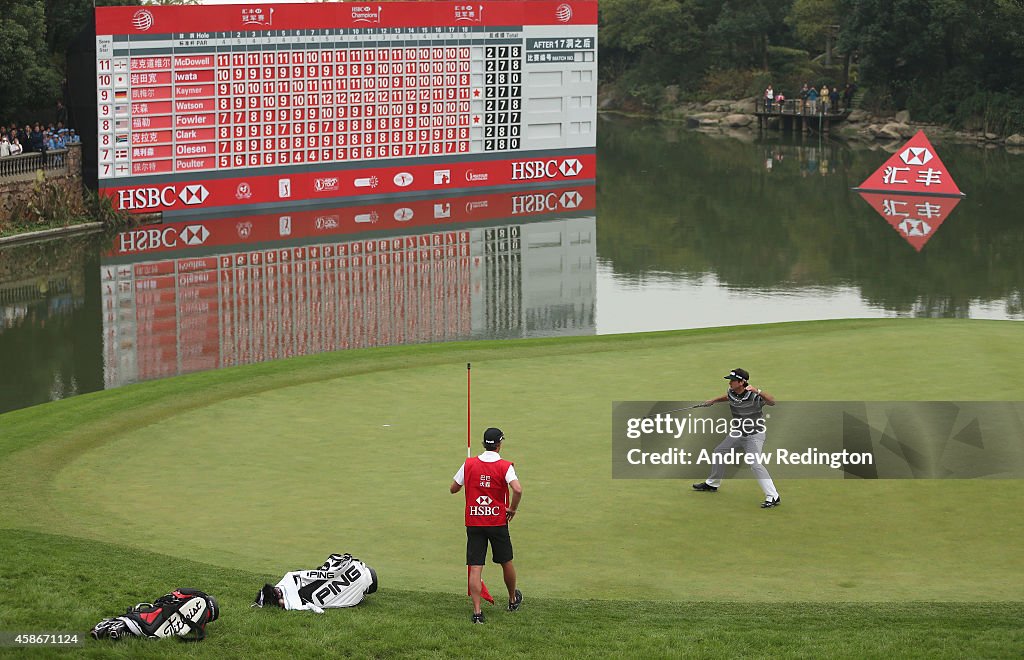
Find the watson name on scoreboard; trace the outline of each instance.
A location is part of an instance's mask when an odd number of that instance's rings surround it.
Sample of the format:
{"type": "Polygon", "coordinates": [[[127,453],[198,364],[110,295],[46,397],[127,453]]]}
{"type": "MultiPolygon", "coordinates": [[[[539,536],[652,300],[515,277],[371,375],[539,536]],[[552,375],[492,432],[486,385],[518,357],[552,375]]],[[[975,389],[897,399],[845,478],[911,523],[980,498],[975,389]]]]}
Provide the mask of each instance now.
{"type": "Polygon", "coordinates": [[[502,1],[498,2],[415,2],[116,7],[97,7],[98,189],[124,211],[187,214],[243,205],[270,207],[343,197],[433,192],[526,183],[580,182],[595,179],[597,55],[597,2],[502,1]]]}

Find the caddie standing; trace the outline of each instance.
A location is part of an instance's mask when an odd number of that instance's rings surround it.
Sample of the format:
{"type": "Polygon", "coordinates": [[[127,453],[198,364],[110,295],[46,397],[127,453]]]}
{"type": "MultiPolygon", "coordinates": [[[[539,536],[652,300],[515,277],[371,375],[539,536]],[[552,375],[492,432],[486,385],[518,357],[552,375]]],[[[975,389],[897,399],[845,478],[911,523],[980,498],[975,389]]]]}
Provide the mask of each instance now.
{"type": "Polygon", "coordinates": [[[450,491],[453,495],[466,486],[465,522],[467,535],[466,562],[469,568],[469,588],[473,606],[472,623],[484,624],[484,616],[481,609],[482,575],[488,543],[491,547],[492,561],[502,566],[504,581],[509,594],[508,611],[518,611],[523,599],[522,594],[516,587],[517,576],[513,563],[513,549],[507,524],[515,516],[522,494],[522,489],[513,464],[500,456],[504,435],[498,428],[488,428],[483,435],[484,452],[478,456],[468,458],[453,478],[450,491]]]}
{"type": "MultiPolygon", "coordinates": [[[[733,369],[725,378],[729,380],[729,388],[725,395],[706,401],[704,405],[709,406],[719,402],[728,401],[733,417],[729,434],[714,450],[714,459],[721,459],[724,454],[739,450],[755,457],[750,467],[766,497],[760,508],[772,508],[780,505],[780,496],[766,468],[760,459],[766,437],[762,409],[764,405],[775,406],[776,400],[771,395],[749,384],[749,373],[743,369],[733,369]]],[[[708,480],[692,485],[695,490],[705,492],[716,492],[720,486],[725,470],[724,461],[715,460],[708,480]]]]}

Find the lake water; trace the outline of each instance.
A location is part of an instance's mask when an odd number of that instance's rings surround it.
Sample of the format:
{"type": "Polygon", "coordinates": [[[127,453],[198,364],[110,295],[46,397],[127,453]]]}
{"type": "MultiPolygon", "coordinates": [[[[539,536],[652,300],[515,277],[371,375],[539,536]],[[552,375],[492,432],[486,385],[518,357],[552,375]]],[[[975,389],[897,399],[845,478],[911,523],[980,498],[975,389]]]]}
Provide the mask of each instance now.
{"type": "Polygon", "coordinates": [[[538,187],[462,196],[383,200],[282,214],[198,220],[136,229],[112,238],[84,237],[0,249],[0,412],[77,394],[177,374],[331,350],[402,343],[616,333],[814,319],[907,316],[1024,319],[1024,229],[1019,210],[1024,203],[1024,156],[972,146],[937,144],[937,152],[967,197],[954,206],[947,197],[889,203],[887,218],[852,189],[886,161],[892,151],[807,136],[745,133],[710,135],[669,124],[606,117],[599,128],[598,184],[538,187]],[[910,221],[899,212],[928,202],[910,221]]]}

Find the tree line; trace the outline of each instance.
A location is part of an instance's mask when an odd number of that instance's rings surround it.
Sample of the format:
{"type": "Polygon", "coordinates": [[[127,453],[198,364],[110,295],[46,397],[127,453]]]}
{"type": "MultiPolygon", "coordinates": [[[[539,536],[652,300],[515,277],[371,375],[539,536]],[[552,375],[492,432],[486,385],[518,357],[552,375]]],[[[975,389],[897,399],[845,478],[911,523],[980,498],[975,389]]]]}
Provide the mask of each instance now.
{"type": "Polygon", "coordinates": [[[675,86],[681,99],[740,98],[761,94],[769,83],[793,97],[804,83],[842,86],[851,81],[862,90],[860,100],[866,109],[880,111],[908,109],[914,119],[1006,133],[1024,131],[1024,6],[1021,0],[600,0],[601,82],[656,107],[664,98],[665,87],[675,86]]]}
{"type": "MultiPolygon", "coordinates": [[[[714,97],[740,98],[760,94],[769,83],[793,97],[803,83],[840,85],[853,81],[862,91],[862,104],[870,110],[909,109],[915,120],[940,122],[968,128],[982,128],[1006,134],[1024,129],[1024,0],[600,0],[599,62],[602,82],[656,106],[668,86],[676,87],[682,99],[705,100],[714,97]]],[[[0,80],[0,118],[19,120],[52,107],[61,94],[67,46],[90,21],[94,5],[139,5],[141,0],[7,0],[0,16],[0,80]]],[[[158,4],[186,4],[195,0],[159,0],[158,4]]]]}

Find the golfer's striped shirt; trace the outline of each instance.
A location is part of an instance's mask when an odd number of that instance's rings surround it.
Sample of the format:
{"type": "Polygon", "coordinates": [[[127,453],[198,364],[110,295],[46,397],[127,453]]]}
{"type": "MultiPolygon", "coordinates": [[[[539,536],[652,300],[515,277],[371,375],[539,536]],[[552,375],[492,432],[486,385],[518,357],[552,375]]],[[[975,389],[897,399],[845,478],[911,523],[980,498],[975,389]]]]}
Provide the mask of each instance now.
{"type": "Polygon", "coordinates": [[[731,389],[727,391],[728,401],[734,418],[757,420],[763,418],[762,409],[766,402],[760,395],[753,391],[746,391],[737,397],[731,389]]]}

